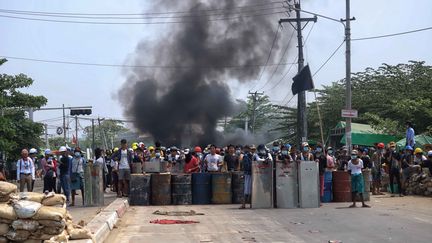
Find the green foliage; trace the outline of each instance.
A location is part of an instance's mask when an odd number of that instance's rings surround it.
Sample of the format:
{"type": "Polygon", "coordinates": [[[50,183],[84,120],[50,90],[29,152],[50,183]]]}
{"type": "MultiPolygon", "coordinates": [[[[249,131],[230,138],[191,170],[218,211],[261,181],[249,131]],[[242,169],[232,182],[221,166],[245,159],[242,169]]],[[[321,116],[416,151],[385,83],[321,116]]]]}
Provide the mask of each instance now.
{"type": "Polygon", "coordinates": [[[48,139],[49,144],[51,149],[55,150],[59,149],[60,146],[65,146],[64,137],[62,136],[56,136],[58,137],[53,137],[48,139]]]}
{"type": "MultiPolygon", "coordinates": [[[[118,135],[129,131],[128,129],[124,127],[123,122],[114,120],[102,120],[100,127],[96,121],[95,128],[95,147],[103,148],[105,143],[104,142],[104,134],[107,141],[108,148],[111,145],[110,140],[116,140],[118,135]]],[[[85,139],[79,144],[83,148],[91,148],[93,135],[92,130],[92,126],[88,126],[84,128],[85,139]]]]}
{"type": "MultiPolygon", "coordinates": [[[[0,121],[0,150],[4,151],[9,160],[16,160],[20,155],[20,150],[23,148],[39,147],[42,143],[40,136],[43,132],[43,128],[42,124],[32,122],[26,118],[23,109],[30,107],[38,108],[46,104],[47,100],[44,96],[34,96],[21,92],[20,89],[29,87],[33,84],[33,80],[25,75],[21,74],[16,75],[0,74],[0,108],[1,112],[0,121]]],[[[6,62],[6,59],[0,59],[0,65],[6,62]]]]}
{"type": "Polygon", "coordinates": [[[276,126],[271,131],[279,132],[277,133],[281,135],[278,137],[285,142],[294,143],[296,138],[297,130],[297,109],[289,107],[277,105],[274,105],[275,112],[269,117],[276,122],[276,126]]]}
{"type": "MultiPolygon", "coordinates": [[[[432,88],[431,84],[432,78],[432,67],[427,65],[423,62],[410,61],[409,63],[405,64],[392,65],[384,64],[377,69],[368,68],[363,72],[353,74],[352,79],[352,108],[358,110],[360,117],[352,121],[371,124],[373,127],[395,135],[403,135],[405,132],[405,121],[413,121],[417,134],[428,132],[430,129],[432,121],[432,88]]],[[[316,101],[320,106],[323,121],[324,131],[328,133],[341,119],[340,111],[345,107],[345,80],[340,80],[318,91],[318,97],[316,101]]],[[[319,131],[317,111],[315,101],[309,105],[308,119],[309,123],[309,137],[313,139],[319,139],[319,131]]]]}

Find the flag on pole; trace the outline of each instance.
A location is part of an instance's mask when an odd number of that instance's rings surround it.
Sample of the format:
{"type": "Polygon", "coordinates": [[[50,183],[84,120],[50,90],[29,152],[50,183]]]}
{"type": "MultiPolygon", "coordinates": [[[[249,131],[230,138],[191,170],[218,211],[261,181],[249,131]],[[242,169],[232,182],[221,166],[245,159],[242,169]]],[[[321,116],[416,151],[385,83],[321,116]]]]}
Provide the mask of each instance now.
{"type": "Polygon", "coordinates": [[[298,74],[293,78],[292,91],[293,94],[295,95],[303,91],[314,89],[314,85],[309,65],[306,65],[306,66],[302,68],[298,74]]]}

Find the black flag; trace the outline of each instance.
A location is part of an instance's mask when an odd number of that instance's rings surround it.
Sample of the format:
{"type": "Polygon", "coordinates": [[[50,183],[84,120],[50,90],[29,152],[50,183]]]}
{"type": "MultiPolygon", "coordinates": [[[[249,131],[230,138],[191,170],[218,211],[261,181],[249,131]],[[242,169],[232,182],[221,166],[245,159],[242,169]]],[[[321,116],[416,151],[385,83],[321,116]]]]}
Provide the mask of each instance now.
{"type": "Polygon", "coordinates": [[[292,93],[295,95],[300,92],[303,91],[314,89],[314,86],[311,73],[309,66],[309,65],[304,66],[302,69],[293,79],[292,89],[292,93]]]}

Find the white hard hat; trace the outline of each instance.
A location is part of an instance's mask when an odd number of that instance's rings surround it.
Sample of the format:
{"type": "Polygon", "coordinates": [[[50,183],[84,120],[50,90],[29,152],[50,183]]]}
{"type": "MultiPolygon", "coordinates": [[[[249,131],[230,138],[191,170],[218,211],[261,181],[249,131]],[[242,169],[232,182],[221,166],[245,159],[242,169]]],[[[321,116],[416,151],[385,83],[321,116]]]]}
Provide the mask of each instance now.
{"type": "Polygon", "coordinates": [[[59,152],[66,152],[67,150],[66,146],[62,146],[59,148],[59,152]]]}
{"type": "Polygon", "coordinates": [[[37,152],[38,151],[34,148],[31,148],[29,151],[30,154],[36,154],[37,152]]]}
{"type": "Polygon", "coordinates": [[[49,155],[52,154],[51,150],[49,149],[47,149],[44,151],[45,155],[49,155]]]}
{"type": "Polygon", "coordinates": [[[432,150],[430,151],[428,151],[428,157],[432,156],[432,150]]]}

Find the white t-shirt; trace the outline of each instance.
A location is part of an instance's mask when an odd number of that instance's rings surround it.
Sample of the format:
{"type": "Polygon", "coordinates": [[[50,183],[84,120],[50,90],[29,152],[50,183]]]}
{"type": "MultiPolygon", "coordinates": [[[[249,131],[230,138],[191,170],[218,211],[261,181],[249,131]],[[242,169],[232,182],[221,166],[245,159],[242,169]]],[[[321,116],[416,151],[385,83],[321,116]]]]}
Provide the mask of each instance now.
{"type": "Polygon", "coordinates": [[[351,174],[360,174],[363,172],[361,171],[363,167],[363,161],[361,159],[357,159],[359,160],[359,163],[356,165],[353,164],[351,159],[348,163],[348,170],[352,171],[351,172],[351,174]]]}
{"type": "Polygon", "coordinates": [[[128,161],[128,150],[121,150],[121,158],[119,164],[119,169],[130,169],[128,161]]]}
{"type": "Polygon", "coordinates": [[[217,164],[222,162],[222,158],[221,156],[217,154],[213,155],[212,154],[208,154],[205,159],[207,161],[208,165],[208,171],[218,171],[219,169],[217,164]]]}

